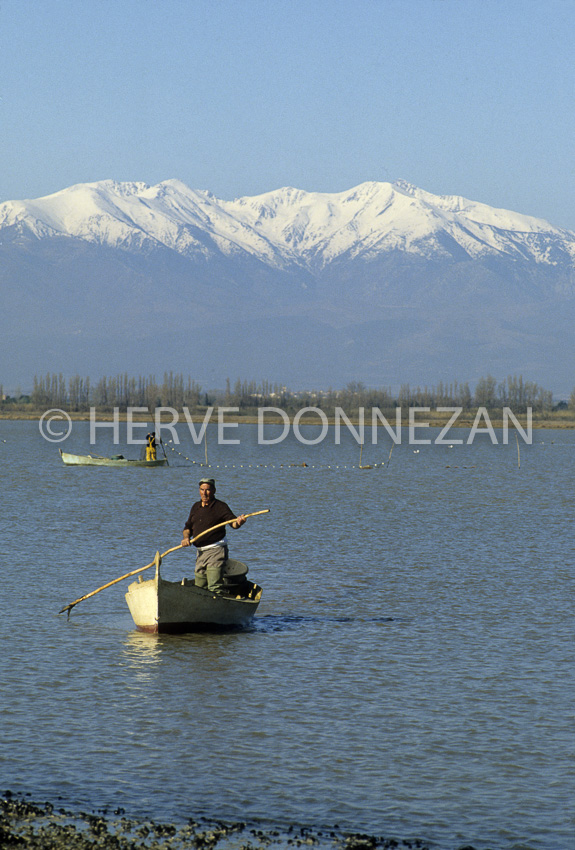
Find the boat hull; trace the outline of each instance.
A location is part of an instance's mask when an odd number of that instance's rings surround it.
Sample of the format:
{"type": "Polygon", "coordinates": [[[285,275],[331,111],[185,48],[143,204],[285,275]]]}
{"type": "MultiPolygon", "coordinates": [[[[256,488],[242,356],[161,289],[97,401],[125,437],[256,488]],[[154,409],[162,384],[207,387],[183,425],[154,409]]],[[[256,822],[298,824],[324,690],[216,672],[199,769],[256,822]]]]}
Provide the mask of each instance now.
{"type": "Polygon", "coordinates": [[[146,581],[137,580],[129,585],[125,598],[136,627],[140,631],[151,633],[181,633],[214,629],[228,629],[245,627],[251,622],[257,610],[261,596],[261,588],[250,583],[255,598],[235,598],[219,595],[200,587],[195,586],[193,580],[184,579],[180,582],[171,582],[163,579],[158,568],[155,577],[146,581]]]}
{"type": "Polygon", "coordinates": [[[59,450],[62,460],[65,465],[78,466],[97,466],[120,467],[156,467],[165,466],[167,462],[166,458],[157,459],[153,461],[139,460],[132,460],[124,458],[118,458],[118,459],[94,456],[90,455],[86,456],[81,456],[68,453],[59,450]]]}

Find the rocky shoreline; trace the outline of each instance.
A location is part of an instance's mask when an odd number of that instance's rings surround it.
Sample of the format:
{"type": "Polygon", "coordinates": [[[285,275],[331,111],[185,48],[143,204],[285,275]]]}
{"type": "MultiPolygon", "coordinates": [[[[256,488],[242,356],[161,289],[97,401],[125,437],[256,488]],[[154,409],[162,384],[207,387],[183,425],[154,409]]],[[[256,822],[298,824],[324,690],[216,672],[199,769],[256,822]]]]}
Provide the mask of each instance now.
{"type": "MultiPolygon", "coordinates": [[[[308,828],[292,825],[287,827],[262,829],[242,822],[225,823],[199,818],[178,825],[128,818],[122,808],[111,812],[104,810],[93,813],[73,812],[51,803],[37,803],[25,800],[6,790],[0,804],[0,849],[17,848],[21,850],[287,850],[293,848],[314,848],[320,850],[433,850],[431,845],[419,839],[400,839],[357,833],[345,833],[338,830],[314,831],[308,828]]],[[[457,850],[475,850],[469,844],[457,850]]]]}

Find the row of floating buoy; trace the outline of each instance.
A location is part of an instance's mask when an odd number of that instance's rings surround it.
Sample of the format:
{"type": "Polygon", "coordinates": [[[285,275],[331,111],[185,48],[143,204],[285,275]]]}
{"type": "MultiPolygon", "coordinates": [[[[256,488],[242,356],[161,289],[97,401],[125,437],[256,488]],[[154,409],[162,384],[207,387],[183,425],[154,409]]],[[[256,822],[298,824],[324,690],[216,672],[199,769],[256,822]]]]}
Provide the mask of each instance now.
{"type": "MultiPolygon", "coordinates": [[[[180,452],[171,445],[167,446],[175,453],[193,465],[204,468],[223,469],[249,469],[254,468],[271,469],[294,468],[325,469],[347,470],[352,469],[371,470],[385,467],[385,463],[369,465],[351,465],[345,464],[329,465],[321,465],[309,464],[305,462],[298,463],[274,464],[211,464],[194,460],[180,452]]],[[[460,468],[459,466],[446,465],[446,468],[460,468]]],[[[414,449],[413,454],[420,454],[420,449],[414,449]]],[[[462,468],[477,468],[474,464],[473,466],[463,466],[462,468]]],[[[452,449],[454,445],[449,445],[448,448],[452,449]]]]}
{"type": "Polygon", "coordinates": [[[177,450],[172,446],[168,444],[168,447],[175,453],[193,465],[203,468],[219,469],[258,468],[270,469],[291,468],[330,469],[375,469],[384,467],[385,463],[364,466],[342,464],[332,465],[322,465],[308,464],[307,462],[295,463],[273,464],[211,464],[194,460],[185,455],[177,450]]]}

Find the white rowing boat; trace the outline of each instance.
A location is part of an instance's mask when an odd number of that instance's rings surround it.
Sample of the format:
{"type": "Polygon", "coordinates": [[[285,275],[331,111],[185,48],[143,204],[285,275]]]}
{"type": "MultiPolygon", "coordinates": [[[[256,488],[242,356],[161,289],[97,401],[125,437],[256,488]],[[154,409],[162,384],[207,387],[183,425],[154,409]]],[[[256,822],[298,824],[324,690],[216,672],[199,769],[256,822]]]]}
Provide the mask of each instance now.
{"type": "Polygon", "coordinates": [[[143,460],[132,460],[125,458],[121,455],[110,457],[112,458],[94,455],[81,456],[64,452],[60,449],[59,450],[62,460],[65,465],[84,466],[133,467],[158,467],[167,465],[167,458],[162,458],[151,461],[143,460]]]}
{"type": "Polygon", "coordinates": [[[161,559],[157,556],[155,577],[145,581],[142,576],[129,585],[125,597],[137,630],[153,633],[179,633],[202,630],[215,627],[222,628],[244,627],[251,622],[259,605],[262,588],[246,579],[247,566],[231,559],[227,562],[226,578],[229,584],[229,592],[224,596],[194,585],[193,579],[182,579],[180,583],[162,579],[160,571],[161,559]]]}

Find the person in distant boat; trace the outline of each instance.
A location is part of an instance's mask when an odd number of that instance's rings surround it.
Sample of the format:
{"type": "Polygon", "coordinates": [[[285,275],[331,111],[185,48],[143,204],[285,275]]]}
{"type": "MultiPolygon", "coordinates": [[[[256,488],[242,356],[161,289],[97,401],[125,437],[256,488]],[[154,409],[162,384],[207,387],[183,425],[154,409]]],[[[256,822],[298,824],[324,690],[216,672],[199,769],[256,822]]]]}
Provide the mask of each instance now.
{"type": "MultiPolygon", "coordinates": [[[[236,516],[225,502],[215,498],[216,486],[213,478],[202,478],[199,483],[200,500],[193,504],[183,531],[182,547],[189,546],[192,538],[197,537],[200,533],[229,520],[236,520],[229,524],[234,528],[239,528],[247,521],[244,515],[236,516]]],[[[225,592],[226,588],[224,574],[228,556],[228,547],[226,537],[226,524],[212,532],[201,537],[196,545],[197,551],[195,569],[195,585],[220,593],[225,592]]]]}
{"type": "Polygon", "coordinates": [[[146,435],[146,461],[156,461],[156,439],[155,432],[151,432],[146,435]]]}

